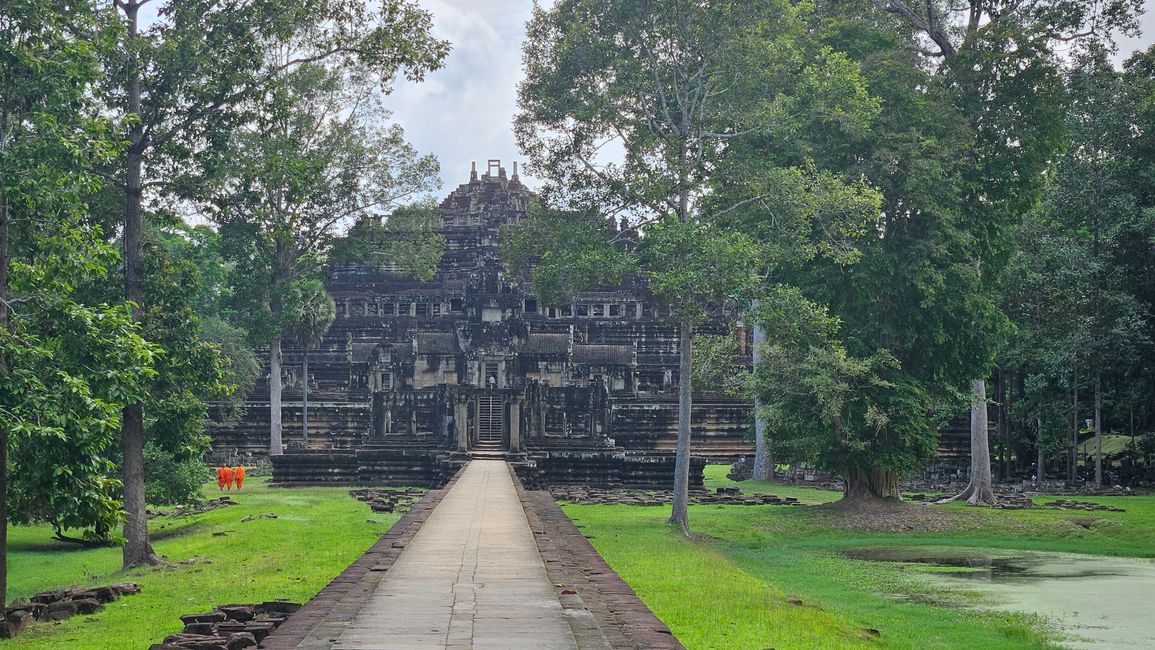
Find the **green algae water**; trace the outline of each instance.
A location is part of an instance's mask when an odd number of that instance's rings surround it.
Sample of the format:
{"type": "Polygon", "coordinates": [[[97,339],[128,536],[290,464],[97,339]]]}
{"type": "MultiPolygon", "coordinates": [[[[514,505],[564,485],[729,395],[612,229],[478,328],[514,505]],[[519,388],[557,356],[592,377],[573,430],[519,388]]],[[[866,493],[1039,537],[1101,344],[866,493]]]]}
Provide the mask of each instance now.
{"type": "Polygon", "coordinates": [[[996,610],[1025,612],[1042,616],[1050,621],[1054,629],[1065,637],[1061,642],[1066,647],[1091,650],[1155,648],[1155,561],[1147,559],[952,547],[878,547],[849,550],[846,555],[855,559],[906,564],[922,568],[926,579],[938,587],[976,591],[985,596],[980,607],[996,610]]]}

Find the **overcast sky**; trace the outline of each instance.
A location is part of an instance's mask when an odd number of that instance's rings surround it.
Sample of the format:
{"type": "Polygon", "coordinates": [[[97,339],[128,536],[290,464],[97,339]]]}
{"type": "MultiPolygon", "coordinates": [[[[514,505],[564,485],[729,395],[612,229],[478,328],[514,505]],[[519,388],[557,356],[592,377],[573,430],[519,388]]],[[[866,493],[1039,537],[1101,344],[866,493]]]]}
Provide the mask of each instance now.
{"type": "MultiPolygon", "coordinates": [[[[475,160],[482,171],[488,158],[501,159],[510,172],[513,160],[523,160],[514,140],[511,124],[516,108],[516,86],[521,77],[521,46],[524,36],[524,25],[531,12],[532,0],[419,0],[434,16],[437,36],[451,41],[454,47],[443,69],[428,75],[424,83],[412,84],[401,81],[386,103],[394,111],[394,119],[406,129],[410,140],[420,151],[435,154],[440,160],[444,185],[442,195],[468,179],[470,163],[475,160]]],[[[1144,36],[1120,43],[1121,54],[1145,47],[1155,38],[1155,14],[1143,15],[1144,36]]]]}

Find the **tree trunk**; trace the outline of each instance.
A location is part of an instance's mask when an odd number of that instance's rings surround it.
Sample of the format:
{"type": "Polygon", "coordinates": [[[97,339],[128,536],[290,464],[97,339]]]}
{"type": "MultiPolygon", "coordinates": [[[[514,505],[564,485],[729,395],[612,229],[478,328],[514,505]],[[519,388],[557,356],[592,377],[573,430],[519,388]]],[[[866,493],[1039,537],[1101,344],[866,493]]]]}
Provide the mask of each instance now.
{"type": "Polygon", "coordinates": [[[282,435],[282,382],[281,378],[282,366],[282,335],[278,334],[271,343],[270,350],[269,398],[270,404],[270,449],[268,453],[272,456],[283,454],[282,435]]]}
{"type": "Polygon", "coordinates": [[[970,505],[993,505],[994,501],[989,448],[988,417],[985,380],[975,378],[972,382],[972,396],[970,430],[971,454],[970,480],[966,489],[953,497],[939,501],[942,503],[965,499],[970,505]]]}
{"type": "Polygon", "coordinates": [[[304,346],[303,350],[302,373],[302,421],[303,445],[307,448],[309,443],[308,436],[308,383],[308,365],[309,355],[308,346],[304,346]]]}
{"type": "Polygon", "coordinates": [[[1011,467],[1011,421],[1009,415],[1010,391],[1007,385],[1007,378],[1001,367],[998,371],[999,388],[999,428],[1002,445],[1002,450],[999,475],[1000,481],[1009,479],[1011,467]]]}
{"type": "MultiPolygon", "coordinates": [[[[126,518],[124,526],[125,541],[122,552],[123,569],[162,563],[153,550],[148,535],[145,492],[143,447],[144,440],[142,403],[124,406],[122,426],[122,478],[126,518]]],[[[125,276],[125,299],[130,304],[133,318],[138,320],[143,299],[142,287],[143,269],[142,230],[142,177],[143,155],[146,145],[142,124],[135,120],[130,128],[125,183],[125,201],[123,239],[125,276]]],[[[128,87],[128,108],[130,113],[139,115],[141,111],[141,86],[138,67],[133,66],[128,87]]],[[[134,3],[122,5],[127,19],[130,39],[136,39],[138,35],[137,13],[141,5],[134,3]]]]}
{"type": "Polygon", "coordinates": [[[1078,377],[1077,372],[1073,374],[1072,395],[1072,403],[1073,407],[1072,418],[1072,423],[1071,442],[1068,455],[1069,465],[1068,470],[1070,483],[1074,484],[1077,472],[1077,452],[1079,432],[1078,419],[1079,410],[1078,387],[1078,377]]]}
{"type": "MultiPolygon", "coordinates": [[[[761,398],[756,396],[754,401],[755,407],[755,456],[753,466],[752,479],[759,481],[768,481],[773,480],[773,461],[768,444],[765,419],[760,415],[760,409],[762,405],[761,398]]],[[[757,367],[761,360],[761,347],[765,344],[767,339],[765,329],[759,324],[755,323],[753,331],[753,367],[757,367]]],[[[755,300],[753,307],[757,308],[758,304],[755,300]]]]}
{"type": "Polygon", "coordinates": [[[688,318],[684,318],[680,324],[679,412],[678,432],[672,508],[668,524],[679,526],[684,534],[690,535],[688,519],[688,489],[690,465],[691,426],[692,408],[692,340],[693,322],[688,318]]]}
{"type": "MultiPolygon", "coordinates": [[[[7,603],[7,534],[8,514],[6,505],[7,491],[7,459],[8,431],[6,426],[0,421],[0,607],[7,603]]],[[[6,194],[0,192],[0,330],[7,329],[9,324],[8,287],[8,271],[10,263],[10,231],[9,208],[6,194]]],[[[6,141],[7,119],[6,113],[4,119],[0,121],[0,151],[6,141]]],[[[7,359],[0,347],[0,375],[8,372],[7,359]]],[[[4,179],[0,170],[0,188],[3,188],[4,179]]]]}
{"type": "Polygon", "coordinates": [[[1101,489],[1103,485],[1102,430],[1102,406],[1101,383],[1101,375],[1097,373],[1095,380],[1094,411],[1095,445],[1095,483],[1096,489],[1101,489]]]}
{"type": "Polygon", "coordinates": [[[851,466],[846,469],[844,495],[847,500],[877,498],[897,500],[901,498],[898,485],[898,477],[896,472],[879,468],[867,469],[856,466],[851,466]]]}
{"type": "Polygon", "coordinates": [[[1037,481],[1042,482],[1045,478],[1045,455],[1043,443],[1043,426],[1041,417],[1037,417],[1037,437],[1036,441],[1037,455],[1037,481]]]}

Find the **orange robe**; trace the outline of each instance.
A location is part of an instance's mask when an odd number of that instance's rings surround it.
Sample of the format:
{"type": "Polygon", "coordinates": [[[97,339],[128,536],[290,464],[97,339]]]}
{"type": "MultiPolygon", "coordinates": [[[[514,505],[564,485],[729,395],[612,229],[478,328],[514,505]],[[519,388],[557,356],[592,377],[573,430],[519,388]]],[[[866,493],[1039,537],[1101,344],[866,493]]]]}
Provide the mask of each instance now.
{"type": "Polygon", "coordinates": [[[234,473],[233,469],[229,467],[224,467],[224,480],[226,489],[230,489],[231,490],[234,479],[234,473]]]}
{"type": "Polygon", "coordinates": [[[235,480],[237,490],[242,489],[245,476],[245,470],[243,466],[237,466],[235,469],[235,480]]]}
{"type": "Polygon", "coordinates": [[[217,471],[218,489],[223,490],[225,486],[225,471],[224,467],[218,467],[217,471]]]}

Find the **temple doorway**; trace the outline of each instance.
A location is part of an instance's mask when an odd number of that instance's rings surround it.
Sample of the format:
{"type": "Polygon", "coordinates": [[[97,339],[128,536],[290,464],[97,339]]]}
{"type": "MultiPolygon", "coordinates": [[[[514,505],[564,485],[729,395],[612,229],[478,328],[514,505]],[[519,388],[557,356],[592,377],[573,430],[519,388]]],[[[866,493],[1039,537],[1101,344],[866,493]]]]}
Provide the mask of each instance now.
{"type": "Polygon", "coordinates": [[[478,420],[477,437],[478,447],[493,448],[504,448],[505,416],[505,400],[503,396],[493,395],[480,395],[478,399],[478,420]]]}

